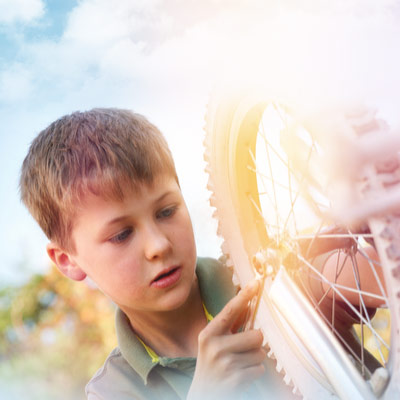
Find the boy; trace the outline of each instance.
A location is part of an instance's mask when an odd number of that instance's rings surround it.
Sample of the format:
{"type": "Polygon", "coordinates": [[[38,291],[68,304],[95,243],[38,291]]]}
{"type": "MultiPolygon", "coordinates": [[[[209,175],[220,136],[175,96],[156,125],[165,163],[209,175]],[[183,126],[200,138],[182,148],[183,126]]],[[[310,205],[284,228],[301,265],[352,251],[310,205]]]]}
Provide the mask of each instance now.
{"type": "Polygon", "coordinates": [[[35,139],[23,164],[21,176],[21,197],[50,240],[47,249],[49,257],[67,277],[79,281],[88,276],[97,284],[100,290],[117,304],[116,325],[119,347],[112,352],[102,368],[87,386],[88,399],[214,398],[235,397],[242,385],[259,377],[264,371],[265,352],[262,346],[263,337],[259,330],[236,333],[248,303],[257,290],[257,282],[243,290],[221,310],[234,293],[228,271],[209,258],[196,260],[196,251],[191,221],[181,193],[171,154],[161,133],[143,117],[125,110],[97,109],[88,112],[71,114],[54,122],[35,139]]]}
{"type": "MultiPolygon", "coordinates": [[[[258,283],[253,281],[236,296],[228,270],[214,260],[197,258],[191,221],[181,192],[172,157],[162,134],[143,117],[126,110],[110,109],[95,109],[84,113],[77,112],[59,119],[39,134],[32,144],[22,167],[21,180],[21,197],[50,240],[47,249],[49,257],[67,277],[79,281],[89,276],[104,294],[117,304],[116,327],[119,347],[112,352],[103,366],[86,387],[87,399],[166,399],[241,398],[246,395],[250,398],[257,396],[257,387],[251,383],[264,374],[265,351],[262,346],[263,338],[259,330],[240,331],[249,301],[257,293],[258,283]]],[[[282,384],[281,398],[288,396],[282,384]]]]}

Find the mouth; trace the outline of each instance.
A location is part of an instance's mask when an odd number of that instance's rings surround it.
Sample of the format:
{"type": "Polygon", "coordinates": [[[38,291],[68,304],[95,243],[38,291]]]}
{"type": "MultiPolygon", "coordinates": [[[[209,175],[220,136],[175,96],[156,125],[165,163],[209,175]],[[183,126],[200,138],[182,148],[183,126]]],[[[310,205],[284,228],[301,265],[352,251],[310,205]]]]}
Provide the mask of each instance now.
{"type": "Polygon", "coordinates": [[[170,286],[177,282],[179,280],[181,273],[181,268],[179,267],[174,267],[163,271],[158,275],[156,277],[151,283],[151,286],[158,288],[165,288],[170,286]]]}

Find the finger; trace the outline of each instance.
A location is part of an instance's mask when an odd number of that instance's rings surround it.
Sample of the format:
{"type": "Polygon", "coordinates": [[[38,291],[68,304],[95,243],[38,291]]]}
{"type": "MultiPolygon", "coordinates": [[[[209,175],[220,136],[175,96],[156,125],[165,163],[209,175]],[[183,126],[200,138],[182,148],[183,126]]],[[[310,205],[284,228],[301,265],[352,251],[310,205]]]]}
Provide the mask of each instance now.
{"type": "Polygon", "coordinates": [[[260,349],[253,350],[243,353],[239,353],[235,355],[235,361],[234,361],[238,369],[239,368],[248,368],[254,366],[256,366],[263,363],[266,357],[266,351],[262,348],[258,348],[260,349]]]}
{"type": "Polygon", "coordinates": [[[235,325],[236,321],[241,317],[242,313],[246,311],[249,301],[253,296],[257,294],[259,283],[257,280],[253,280],[233,298],[228,302],[220,313],[210,322],[206,328],[209,334],[219,335],[231,332],[231,328],[235,325]]]}
{"type": "Polygon", "coordinates": [[[225,352],[234,353],[243,353],[262,348],[263,339],[263,335],[261,330],[248,330],[250,331],[241,332],[231,335],[225,335],[221,337],[220,347],[224,347],[223,348],[225,352]]]}
{"type": "Polygon", "coordinates": [[[237,381],[240,384],[246,383],[250,383],[255,380],[259,378],[264,374],[265,370],[265,367],[263,363],[255,365],[240,370],[240,374],[238,374],[237,381]]]}
{"type": "Polygon", "coordinates": [[[252,366],[240,369],[236,369],[230,376],[228,381],[229,385],[233,390],[232,394],[235,395],[237,389],[239,389],[243,384],[247,385],[252,383],[251,382],[259,378],[264,374],[265,370],[265,366],[262,362],[261,364],[253,365],[252,366]]]}
{"type": "Polygon", "coordinates": [[[253,305],[255,296],[248,302],[247,306],[243,309],[234,322],[231,327],[231,333],[237,333],[246,323],[251,316],[252,314],[252,310],[254,309],[253,305]]]}

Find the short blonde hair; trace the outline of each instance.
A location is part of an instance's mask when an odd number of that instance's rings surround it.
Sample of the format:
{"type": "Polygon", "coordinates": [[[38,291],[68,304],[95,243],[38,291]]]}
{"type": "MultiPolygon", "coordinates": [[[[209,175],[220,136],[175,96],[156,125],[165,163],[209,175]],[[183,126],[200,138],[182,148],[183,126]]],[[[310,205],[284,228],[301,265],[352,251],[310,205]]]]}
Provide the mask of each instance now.
{"type": "Polygon", "coordinates": [[[73,226],[74,208],[83,199],[83,195],[89,191],[104,198],[122,199],[124,187],[134,188],[137,184],[144,183],[151,184],[155,176],[161,173],[171,174],[178,181],[172,156],[165,139],[159,130],[144,117],[128,110],[99,108],[84,112],[76,112],[62,117],[51,124],[34,139],[22,166],[20,181],[21,198],[48,238],[66,250],[75,252],[75,245],[70,238],[73,226]]]}

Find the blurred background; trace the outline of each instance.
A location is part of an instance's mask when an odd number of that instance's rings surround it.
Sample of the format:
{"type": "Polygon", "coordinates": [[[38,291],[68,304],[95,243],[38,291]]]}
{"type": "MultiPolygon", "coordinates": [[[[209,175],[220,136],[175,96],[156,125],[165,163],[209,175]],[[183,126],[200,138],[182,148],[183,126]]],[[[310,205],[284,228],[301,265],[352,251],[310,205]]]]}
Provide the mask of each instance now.
{"type": "Polygon", "coordinates": [[[45,254],[46,239],[19,201],[18,186],[19,169],[33,138],[52,121],[67,113],[98,107],[124,107],[146,115],[165,134],[174,155],[182,189],[193,219],[199,255],[219,257],[221,239],[216,236],[216,222],[211,218],[203,157],[204,117],[209,96],[216,86],[261,86],[272,94],[279,93],[295,101],[312,106],[337,101],[360,101],[377,107],[382,116],[394,125],[398,124],[399,71],[400,7],[398,0],[339,0],[332,2],[325,0],[202,0],[118,0],[0,0],[0,323],[0,399],[84,399],[84,385],[116,344],[113,323],[114,306],[89,282],[70,282],[52,267],[45,254]]]}

